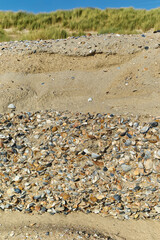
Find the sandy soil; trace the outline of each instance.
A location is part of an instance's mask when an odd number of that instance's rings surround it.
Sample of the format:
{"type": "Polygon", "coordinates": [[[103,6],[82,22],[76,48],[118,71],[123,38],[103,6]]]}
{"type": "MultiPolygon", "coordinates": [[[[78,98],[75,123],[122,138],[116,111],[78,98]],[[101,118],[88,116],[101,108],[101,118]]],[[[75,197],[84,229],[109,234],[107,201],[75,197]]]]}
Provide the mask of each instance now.
{"type": "Polygon", "coordinates": [[[4,55],[0,56],[0,112],[6,112],[8,104],[15,103],[17,111],[33,111],[41,109],[49,109],[66,110],[88,112],[109,112],[121,114],[129,113],[138,114],[145,114],[160,115],[159,95],[160,83],[159,79],[160,73],[159,61],[160,59],[160,49],[154,49],[144,50],[137,53],[129,54],[117,54],[108,56],[104,53],[86,57],[79,56],[79,57],[61,55],[55,54],[41,53],[26,55],[4,55]],[[88,98],[92,98],[93,102],[88,102],[88,98]]]}
{"type": "MultiPolygon", "coordinates": [[[[15,104],[17,112],[24,111],[36,111],[40,109],[48,109],[65,110],[87,112],[95,112],[123,114],[148,114],[156,116],[160,115],[160,80],[160,50],[159,48],[151,49],[129,54],[120,49],[121,54],[109,55],[103,53],[85,57],[79,56],[69,56],[57,54],[42,53],[21,55],[11,54],[0,55],[0,114],[9,111],[7,107],[11,103],[15,104]],[[91,102],[87,102],[89,98],[93,98],[91,102]]],[[[85,215],[81,213],[71,214],[68,216],[59,215],[51,216],[47,214],[39,215],[29,215],[17,213],[6,213],[0,212],[0,239],[79,239],[78,231],[84,230],[96,240],[95,232],[99,238],[110,236],[112,239],[121,240],[150,240],[154,239],[158,240],[160,235],[160,223],[152,220],[138,221],[135,220],[121,221],[111,218],[103,218],[97,215],[85,215]],[[49,236],[45,235],[47,231],[51,234],[49,236]],[[38,238],[38,234],[42,236],[38,238]]],[[[84,239],[88,238],[83,235],[84,239]]]]}
{"type": "Polygon", "coordinates": [[[48,214],[38,215],[32,215],[17,213],[0,213],[0,229],[1,239],[11,239],[15,240],[28,239],[79,239],[87,239],[89,233],[91,239],[97,239],[130,240],[155,240],[159,239],[160,229],[160,222],[153,221],[149,220],[132,220],[120,221],[116,219],[109,217],[104,218],[94,214],[73,213],[67,216],[57,214],[53,216],[48,214]],[[49,236],[45,234],[49,232],[49,236]],[[83,232],[85,234],[80,234],[83,232]]]}

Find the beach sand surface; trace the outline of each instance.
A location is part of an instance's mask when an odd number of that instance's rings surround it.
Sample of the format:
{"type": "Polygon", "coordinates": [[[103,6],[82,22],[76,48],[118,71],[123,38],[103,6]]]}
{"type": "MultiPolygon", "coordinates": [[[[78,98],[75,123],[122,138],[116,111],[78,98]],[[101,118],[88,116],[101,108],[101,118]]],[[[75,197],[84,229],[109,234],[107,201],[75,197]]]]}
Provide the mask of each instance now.
{"type": "MultiPolygon", "coordinates": [[[[45,52],[32,54],[2,54],[0,57],[0,113],[10,112],[8,105],[12,103],[16,106],[16,112],[35,111],[43,109],[67,110],[75,112],[89,112],[143,115],[148,114],[154,116],[160,116],[160,51],[159,47],[152,47],[146,50],[142,44],[142,50],[131,53],[127,53],[124,45],[116,46],[114,45],[112,51],[115,50],[116,54],[107,54],[105,51],[91,56],[78,56],[63,54],[53,54],[45,52]]],[[[122,221],[109,217],[102,217],[96,214],[71,213],[67,216],[60,214],[52,216],[46,213],[42,215],[35,214],[23,214],[15,212],[0,212],[0,239],[80,239],[80,234],[76,231],[84,231],[94,237],[90,239],[104,239],[127,240],[156,240],[160,239],[160,222],[153,220],[128,220],[122,221]]],[[[151,40],[155,35],[149,36],[148,40],[151,46],[153,41],[151,40]]],[[[103,45],[103,40],[101,44],[101,49],[106,49],[105,40],[103,45]]],[[[98,43],[100,37],[94,39],[95,46],[98,43]]],[[[83,234],[82,239],[87,239],[87,235],[83,234]]],[[[134,38],[131,42],[134,44],[134,38]]],[[[156,34],[156,41],[158,39],[156,34]]]]}

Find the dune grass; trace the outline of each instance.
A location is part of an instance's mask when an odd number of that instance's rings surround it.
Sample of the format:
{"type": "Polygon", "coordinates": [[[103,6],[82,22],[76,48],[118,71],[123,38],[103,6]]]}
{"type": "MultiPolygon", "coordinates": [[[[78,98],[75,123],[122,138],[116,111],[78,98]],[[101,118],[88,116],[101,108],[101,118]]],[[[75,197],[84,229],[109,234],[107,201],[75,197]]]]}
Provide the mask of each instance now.
{"type": "Polygon", "coordinates": [[[69,36],[77,36],[86,34],[86,32],[94,32],[99,34],[104,33],[110,33],[133,34],[139,32],[145,32],[151,29],[157,30],[160,29],[160,8],[154,9],[149,11],[145,10],[136,10],[133,8],[107,9],[103,10],[91,8],[80,8],[67,11],[59,11],[48,13],[42,13],[36,14],[24,12],[0,12],[0,41],[4,41],[26,39],[32,40],[39,39],[50,39],[65,38],[69,36]],[[23,33],[25,29],[27,33],[23,33]],[[7,31],[8,28],[12,31],[7,31]]]}

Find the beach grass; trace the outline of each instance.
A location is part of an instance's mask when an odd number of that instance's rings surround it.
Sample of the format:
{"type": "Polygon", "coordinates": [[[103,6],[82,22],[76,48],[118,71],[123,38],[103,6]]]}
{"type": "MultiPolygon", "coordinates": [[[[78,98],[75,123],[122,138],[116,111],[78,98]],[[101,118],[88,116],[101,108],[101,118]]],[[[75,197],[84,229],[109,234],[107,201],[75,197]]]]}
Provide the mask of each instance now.
{"type": "Polygon", "coordinates": [[[55,12],[34,14],[20,11],[21,12],[13,12],[9,11],[5,12],[1,11],[0,14],[0,41],[20,40],[51,39],[65,38],[69,36],[78,36],[83,35],[89,32],[100,34],[105,33],[135,34],[136,33],[149,31],[151,29],[156,30],[160,29],[160,8],[149,10],[142,10],[144,9],[137,10],[133,8],[108,9],[102,10],[95,8],[80,8],[76,9],[64,11],[60,10],[55,12]]]}

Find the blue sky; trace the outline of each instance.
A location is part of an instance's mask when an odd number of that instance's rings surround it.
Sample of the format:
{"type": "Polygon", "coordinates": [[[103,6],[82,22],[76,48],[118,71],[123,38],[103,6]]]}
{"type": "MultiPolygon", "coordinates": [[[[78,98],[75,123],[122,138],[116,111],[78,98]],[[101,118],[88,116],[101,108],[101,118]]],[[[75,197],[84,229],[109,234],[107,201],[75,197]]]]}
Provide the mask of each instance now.
{"type": "Polygon", "coordinates": [[[25,11],[38,13],[39,12],[49,12],[54,11],[60,9],[69,9],[81,7],[95,7],[103,9],[112,7],[115,8],[123,7],[127,7],[131,6],[135,8],[141,8],[150,9],[160,7],[160,0],[0,0],[0,10],[9,10],[16,11],[23,10],[25,11]]]}

